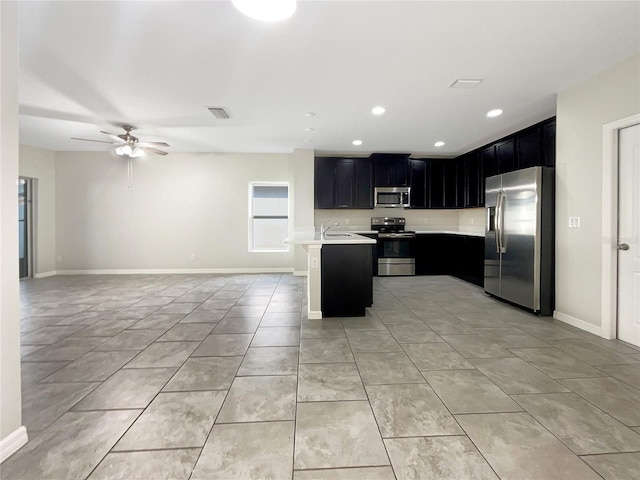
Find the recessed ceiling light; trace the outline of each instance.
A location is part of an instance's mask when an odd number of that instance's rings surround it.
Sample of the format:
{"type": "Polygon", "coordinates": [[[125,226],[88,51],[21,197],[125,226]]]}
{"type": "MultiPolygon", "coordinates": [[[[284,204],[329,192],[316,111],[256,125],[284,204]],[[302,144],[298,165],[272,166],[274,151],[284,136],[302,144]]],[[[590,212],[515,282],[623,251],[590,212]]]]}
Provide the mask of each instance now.
{"type": "Polygon", "coordinates": [[[438,141],[434,143],[434,146],[437,147],[441,147],[445,145],[445,142],[441,141],[438,141]]]}
{"type": "Polygon", "coordinates": [[[362,140],[357,139],[352,142],[352,144],[355,146],[359,146],[363,144],[362,140]]]}
{"type": "Polygon", "coordinates": [[[487,117],[491,118],[499,116],[503,113],[503,110],[499,109],[493,109],[487,113],[487,117]]]}
{"type": "Polygon", "coordinates": [[[386,110],[384,107],[380,106],[377,106],[372,109],[372,114],[376,115],[380,115],[384,114],[386,110]]]}
{"type": "Polygon", "coordinates": [[[313,112],[309,111],[311,112],[306,112],[305,115],[307,117],[314,117],[316,116],[315,112],[313,112]]]}
{"type": "Polygon", "coordinates": [[[314,128],[309,127],[305,128],[306,133],[307,132],[311,132],[314,131],[314,128]]]}
{"type": "Polygon", "coordinates": [[[474,88],[478,86],[484,79],[457,79],[450,83],[448,87],[455,88],[474,88]]]}
{"type": "Polygon", "coordinates": [[[283,20],[292,16],[296,9],[296,0],[232,0],[233,5],[242,13],[256,20],[267,22],[271,22],[283,20]]]}

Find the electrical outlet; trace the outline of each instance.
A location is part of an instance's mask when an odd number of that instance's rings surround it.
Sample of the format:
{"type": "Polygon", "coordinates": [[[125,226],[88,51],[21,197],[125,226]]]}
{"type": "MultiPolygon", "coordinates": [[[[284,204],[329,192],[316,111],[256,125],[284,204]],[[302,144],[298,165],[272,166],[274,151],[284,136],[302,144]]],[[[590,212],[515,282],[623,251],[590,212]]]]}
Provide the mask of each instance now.
{"type": "Polygon", "coordinates": [[[191,261],[193,261],[191,262],[196,261],[196,254],[192,254],[191,257],[191,261]]]}
{"type": "Polygon", "coordinates": [[[580,217],[569,217],[569,228],[580,228],[580,217]]]}
{"type": "Polygon", "coordinates": [[[311,260],[311,268],[318,268],[318,258],[314,257],[312,257],[311,260]]]}

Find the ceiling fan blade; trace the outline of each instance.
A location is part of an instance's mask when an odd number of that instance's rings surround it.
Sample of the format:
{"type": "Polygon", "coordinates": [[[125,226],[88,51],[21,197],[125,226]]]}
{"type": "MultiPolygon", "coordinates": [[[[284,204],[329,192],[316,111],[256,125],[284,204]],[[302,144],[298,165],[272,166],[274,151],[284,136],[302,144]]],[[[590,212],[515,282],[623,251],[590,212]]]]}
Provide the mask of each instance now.
{"type": "Polygon", "coordinates": [[[98,140],[81,138],[73,137],[70,138],[74,140],[88,141],[92,142],[105,143],[113,145],[116,144],[117,144],[122,142],[114,142],[98,140]]]}
{"type": "MultiPolygon", "coordinates": [[[[106,131],[100,131],[100,133],[102,133],[110,137],[114,140],[120,143],[126,139],[124,138],[122,138],[122,137],[106,131]]],[[[122,136],[124,137],[124,135],[122,136]]]]}
{"type": "Polygon", "coordinates": [[[140,142],[136,144],[141,147],[144,146],[151,146],[166,147],[170,147],[170,145],[168,143],[164,142],[140,142]]]}
{"type": "Polygon", "coordinates": [[[160,155],[167,155],[168,153],[161,150],[156,149],[151,147],[139,146],[143,151],[153,153],[160,155]]]}

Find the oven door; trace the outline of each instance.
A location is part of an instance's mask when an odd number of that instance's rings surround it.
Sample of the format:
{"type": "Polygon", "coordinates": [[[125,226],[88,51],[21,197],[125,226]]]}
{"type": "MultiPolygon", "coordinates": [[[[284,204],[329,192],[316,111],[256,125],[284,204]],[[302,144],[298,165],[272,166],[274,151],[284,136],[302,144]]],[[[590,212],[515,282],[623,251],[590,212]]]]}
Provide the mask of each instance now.
{"type": "Polygon", "coordinates": [[[377,245],[378,269],[378,276],[394,276],[415,275],[415,258],[413,253],[415,236],[400,236],[396,237],[379,234],[377,245]]]}

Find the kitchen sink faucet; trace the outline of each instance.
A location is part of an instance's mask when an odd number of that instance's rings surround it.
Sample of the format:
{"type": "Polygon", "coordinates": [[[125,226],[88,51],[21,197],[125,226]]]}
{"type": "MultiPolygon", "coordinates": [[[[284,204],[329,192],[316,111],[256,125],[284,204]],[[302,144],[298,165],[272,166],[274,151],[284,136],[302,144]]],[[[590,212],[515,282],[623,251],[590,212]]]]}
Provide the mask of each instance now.
{"type": "Polygon", "coordinates": [[[339,226],[339,222],[337,221],[332,224],[334,225],[325,225],[324,221],[321,225],[321,235],[325,235],[327,231],[331,228],[336,227],[334,226],[339,226]]]}

